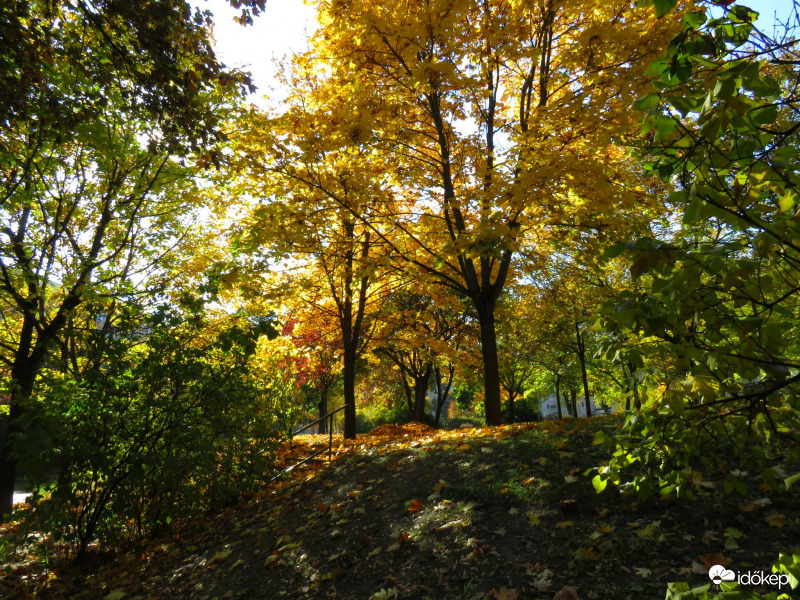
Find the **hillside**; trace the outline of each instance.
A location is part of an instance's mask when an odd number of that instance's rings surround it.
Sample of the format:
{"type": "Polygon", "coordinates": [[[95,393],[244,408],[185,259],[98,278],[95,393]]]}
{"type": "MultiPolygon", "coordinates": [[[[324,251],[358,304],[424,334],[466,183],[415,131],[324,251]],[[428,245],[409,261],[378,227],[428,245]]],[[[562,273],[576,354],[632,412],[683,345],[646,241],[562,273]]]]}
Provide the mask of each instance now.
{"type": "MultiPolygon", "coordinates": [[[[705,497],[693,502],[673,498],[638,501],[610,488],[598,496],[584,472],[602,459],[602,447],[593,445],[594,429],[615,427],[612,419],[596,419],[441,432],[419,425],[381,427],[348,448],[339,447],[333,464],[298,473],[293,481],[279,483],[221,514],[199,522],[185,523],[143,551],[115,556],[95,556],[83,567],[23,578],[18,570],[0,588],[5,598],[158,599],[273,599],[481,599],[550,598],[564,586],[575,586],[580,599],[619,598],[664,598],[667,582],[686,581],[693,586],[708,585],[707,566],[722,560],[733,570],[768,570],[780,551],[795,543],[800,509],[797,494],[781,490],[767,492],[753,483],[746,497],[723,495],[714,480],[697,481],[705,497]]],[[[294,452],[299,456],[320,439],[312,437],[294,452]]]]}

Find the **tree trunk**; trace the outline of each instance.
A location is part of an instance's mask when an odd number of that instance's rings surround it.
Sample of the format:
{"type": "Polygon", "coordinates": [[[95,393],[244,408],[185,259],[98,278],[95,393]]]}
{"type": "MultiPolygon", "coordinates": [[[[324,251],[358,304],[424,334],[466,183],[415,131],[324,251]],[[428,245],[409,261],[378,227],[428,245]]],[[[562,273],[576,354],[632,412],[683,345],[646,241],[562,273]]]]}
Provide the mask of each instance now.
{"type": "Polygon", "coordinates": [[[5,522],[6,516],[10,516],[13,508],[13,496],[18,470],[17,460],[13,453],[13,440],[24,433],[20,423],[24,410],[23,406],[32,393],[34,381],[38,370],[28,356],[21,356],[13,365],[11,373],[11,390],[9,402],[9,413],[3,417],[0,423],[0,522],[5,522]]]}
{"type": "Polygon", "coordinates": [[[318,433],[323,434],[327,433],[327,425],[328,419],[322,419],[327,413],[327,397],[329,388],[325,387],[320,390],[320,400],[318,404],[318,413],[321,420],[318,425],[318,433]]]}
{"type": "Polygon", "coordinates": [[[479,317],[484,377],[484,395],[485,421],[488,426],[502,425],[499,364],[494,316],[494,303],[488,305],[475,303],[479,317]]]}
{"type": "Polygon", "coordinates": [[[585,346],[584,339],[581,335],[578,322],[576,320],[575,324],[578,347],[578,352],[581,369],[582,380],[586,413],[586,417],[591,417],[592,415],[591,404],[589,392],[587,373],[586,367],[585,346]]]}
{"type": "Polygon", "coordinates": [[[435,367],[435,381],[437,397],[436,404],[434,428],[440,428],[440,422],[442,410],[450,391],[452,384],[454,372],[454,367],[450,364],[448,367],[448,377],[447,384],[443,386],[442,384],[441,371],[439,367],[435,367]]]}
{"type": "Polygon", "coordinates": [[[514,408],[515,404],[515,399],[517,395],[516,392],[512,391],[513,392],[509,392],[508,405],[508,420],[512,425],[515,421],[515,412],[514,408]]]}
{"type": "Polygon", "coordinates": [[[0,522],[5,522],[6,516],[10,516],[13,508],[13,496],[18,470],[18,464],[12,448],[14,438],[23,434],[20,422],[24,411],[25,402],[29,399],[33,391],[34,381],[46,355],[46,346],[40,337],[34,345],[33,338],[35,326],[33,319],[26,317],[20,331],[20,337],[10,375],[10,384],[9,413],[0,418],[0,522]]]}
{"type": "Polygon", "coordinates": [[[571,387],[569,391],[570,393],[569,401],[569,405],[570,411],[572,416],[578,418],[577,407],[577,389],[571,387]]]}
{"type": "Polygon", "coordinates": [[[0,522],[5,522],[11,515],[13,504],[13,496],[17,473],[17,465],[16,460],[11,453],[11,437],[20,433],[18,425],[21,412],[16,394],[12,393],[10,401],[10,413],[0,418],[0,464],[0,522]]]}
{"type": "Polygon", "coordinates": [[[345,340],[345,345],[343,355],[343,391],[345,408],[344,409],[344,439],[356,439],[356,433],[355,386],[355,371],[356,353],[355,348],[350,340],[345,340]]]}
{"type": "Polygon", "coordinates": [[[559,420],[563,419],[563,416],[560,395],[560,376],[556,374],[556,394],[557,412],[559,420]]]}
{"type": "Polygon", "coordinates": [[[424,374],[419,376],[414,376],[414,410],[412,417],[414,421],[421,422],[424,418],[425,407],[427,398],[427,393],[429,388],[430,376],[432,372],[432,364],[428,363],[425,368],[424,374]]]}

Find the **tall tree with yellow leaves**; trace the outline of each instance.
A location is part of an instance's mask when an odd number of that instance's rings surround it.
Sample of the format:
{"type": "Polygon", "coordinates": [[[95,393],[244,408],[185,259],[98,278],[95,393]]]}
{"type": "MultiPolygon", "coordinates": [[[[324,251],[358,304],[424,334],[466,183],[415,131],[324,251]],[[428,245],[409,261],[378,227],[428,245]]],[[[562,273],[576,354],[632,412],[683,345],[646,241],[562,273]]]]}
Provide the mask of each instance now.
{"type": "Polygon", "coordinates": [[[260,269],[273,267],[280,262],[291,267],[291,276],[280,282],[286,301],[306,305],[338,327],[341,337],[342,377],[345,411],[344,436],[353,439],[356,433],[355,388],[356,364],[368,344],[374,324],[373,315],[395,283],[386,251],[393,244],[388,238],[376,235],[368,219],[369,213],[391,199],[378,161],[372,161],[373,150],[351,143],[354,138],[337,134],[332,115],[349,113],[340,96],[328,97],[318,84],[318,76],[310,70],[298,69],[291,82],[293,90],[283,114],[267,114],[254,109],[238,122],[232,134],[232,152],[230,163],[233,173],[232,190],[250,204],[249,214],[239,222],[242,248],[266,258],[266,263],[250,256],[250,263],[260,269]]]}
{"type": "Polygon", "coordinates": [[[392,204],[338,204],[376,237],[387,241],[401,231],[406,236],[402,247],[393,243],[395,255],[423,270],[432,282],[451,288],[472,302],[480,323],[487,425],[501,423],[499,370],[495,326],[495,305],[515,267],[515,255],[523,240],[544,252],[558,251],[553,241],[568,235],[586,241],[600,236],[647,200],[628,170],[625,155],[616,144],[633,126],[629,108],[647,81],[645,70],[674,27],[625,1],[610,1],[404,0],[390,4],[374,1],[329,0],[319,3],[320,25],[309,53],[296,62],[295,73],[300,79],[315,71],[316,96],[338,98],[341,110],[330,115],[315,135],[346,142],[353,149],[371,148],[373,166],[391,175],[392,204]]]}

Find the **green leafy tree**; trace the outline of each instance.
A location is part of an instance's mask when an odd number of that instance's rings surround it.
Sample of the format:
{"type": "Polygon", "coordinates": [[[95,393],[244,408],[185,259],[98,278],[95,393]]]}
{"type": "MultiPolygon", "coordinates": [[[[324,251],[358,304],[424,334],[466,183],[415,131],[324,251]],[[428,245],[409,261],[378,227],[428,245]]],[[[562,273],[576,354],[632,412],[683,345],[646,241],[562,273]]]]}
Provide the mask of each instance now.
{"type": "Polygon", "coordinates": [[[243,75],[225,72],[212,53],[204,15],[193,15],[186,2],[128,3],[99,1],[52,2],[3,2],[1,30],[5,42],[0,49],[4,111],[0,119],[0,341],[0,363],[7,376],[2,387],[10,399],[7,413],[0,415],[0,515],[10,514],[18,464],[11,446],[27,443],[21,419],[36,379],[76,309],[94,294],[112,294],[112,288],[143,274],[182,238],[193,207],[192,180],[186,164],[191,154],[202,150],[204,162],[214,160],[210,145],[225,107],[246,81],[243,75]]]}
{"type": "MultiPolygon", "coordinates": [[[[657,366],[642,373],[652,392],[643,415],[631,415],[608,476],[619,482],[621,468],[632,463],[663,466],[657,473],[662,493],[689,488],[696,469],[715,469],[719,458],[733,452],[737,458],[761,469],[766,484],[775,485],[775,473],[766,460],[789,447],[797,458],[800,420],[800,350],[797,333],[800,281],[798,141],[798,53],[793,39],[773,40],[753,28],[756,12],[735,4],[713,19],[703,7],[683,16],[684,31],[671,42],[665,56],[653,62],[649,72],[657,76],[654,91],[638,100],[637,107],[648,112],[645,123],[647,167],[676,187],[668,200],[675,216],[674,225],[653,236],[630,241],[609,250],[608,257],[627,251],[631,258],[631,275],[640,282],[640,290],[624,293],[607,310],[607,326],[622,335],[605,350],[619,352],[628,334],[641,342],[624,350],[633,363],[657,366]]],[[[651,477],[640,472],[631,483],[644,494],[653,492],[651,477]]],[[[730,474],[725,490],[738,489],[743,483],[730,474]]]]}

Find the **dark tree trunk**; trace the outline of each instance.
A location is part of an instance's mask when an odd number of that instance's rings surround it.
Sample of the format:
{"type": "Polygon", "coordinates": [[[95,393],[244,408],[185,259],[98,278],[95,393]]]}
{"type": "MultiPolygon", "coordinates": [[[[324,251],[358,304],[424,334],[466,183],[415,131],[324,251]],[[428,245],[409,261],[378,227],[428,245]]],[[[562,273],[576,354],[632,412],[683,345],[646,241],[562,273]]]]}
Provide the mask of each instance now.
{"type": "Polygon", "coordinates": [[[430,376],[433,369],[432,364],[428,363],[426,366],[423,374],[414,377],[414,410],[412,414],[412,419],[420,423],[424,419],[424,415],[428,389],[429,389],[430,376]]]}
{"type": "Polygon", "coordinates": [[[439,367],[435,367],[435,381],[437,397],[436,402],[435,420],[434,425],[437,430],[440,426],[440,422],[442,410],[450,391],[452,384],[454,372],[454,367],[451,365],[448,366],[448,377],[446,385],[442,385],[441,371],[439,367]]]}
{"type": "Polygon", "coordinates": [[[577,389],[571,387],[569,391],[570,392],[569,403],[570,412],[571,416],[576,417],[578,416],[577,409],[577,389]]]}
{"type": "Polygon", "coordinates": [[[413,420],[415,412],[414,411],[414,405],[412,389],[407,380],[405,373],[401,373],[404,393],[408,409],[409,418],[413,420]]]}
{"type": "Polygon", "coordinates": [[[320,420],[318,427],[318,433],[323,434],[327,433],[327,425],[328,419],[322,419],[328,412],[327,403],[327,399],[329,387],[325,387],[320,390],[320,400],[318,404],[318,412],[320,420]]]}
{"type": "Polygon", "coordinates": [[[26,318],[23,324],[14,362],[11,369],[11,385],[8,414],[0,418],[0,522],[4,522],[6,515],[10,516],[13,508],[13,496],[18,470],[18,464],[12,448],[13,440],[24,434],[21,423],[25,402],[31,397],[36,376],[44,360],[46,346],[40,338],[34,347],[33,336],[35,327],[32,319],[26,318]]]}
{"type": "Polygon", "coordinates": [[[494,316],[494,304],[480,305],[476,304],[479,318],[484,376],[484,385],[485,395],[484,399],[485,415],[485,421],[488,426],[502,425],[499,364],[494,316]]]}
{"type": "Polygon", "coordinates": [[[21,408],[16,394],[11,393],[9,413],[0,418],[0,522],[4,522],[11,515],[13,504],[13,496],[17,473],[17,463],[11,452],[10,438],[20,433],[18,424],[21,413],[21,408]]]}
{"type": "Polygon", "coordinates": [[[344,416],[344,439],[356,439],[356,434],[355,385],[355,371],[356,353],[352,343],[349,343],[346,339],[343,355],[343,374],[344,416]]]}
{"type": "Polygon", "coordinates": [[[556,375],[556,394],[557,412],[559,420],[563,419],[563,415],[562,410],[560,394],[560,375],[556,375]]]}
{"type": "Polygon", "coordinates": [[[578,353],[581,369],[582,382],[584,393],[584,397],[586,414],[587,418],[592,416],[591,403],[590,399],[586,366],[585,345],[583,336],[581,334],[578,322],[576,320],[575,325],[578,347],[578,353]]]}

